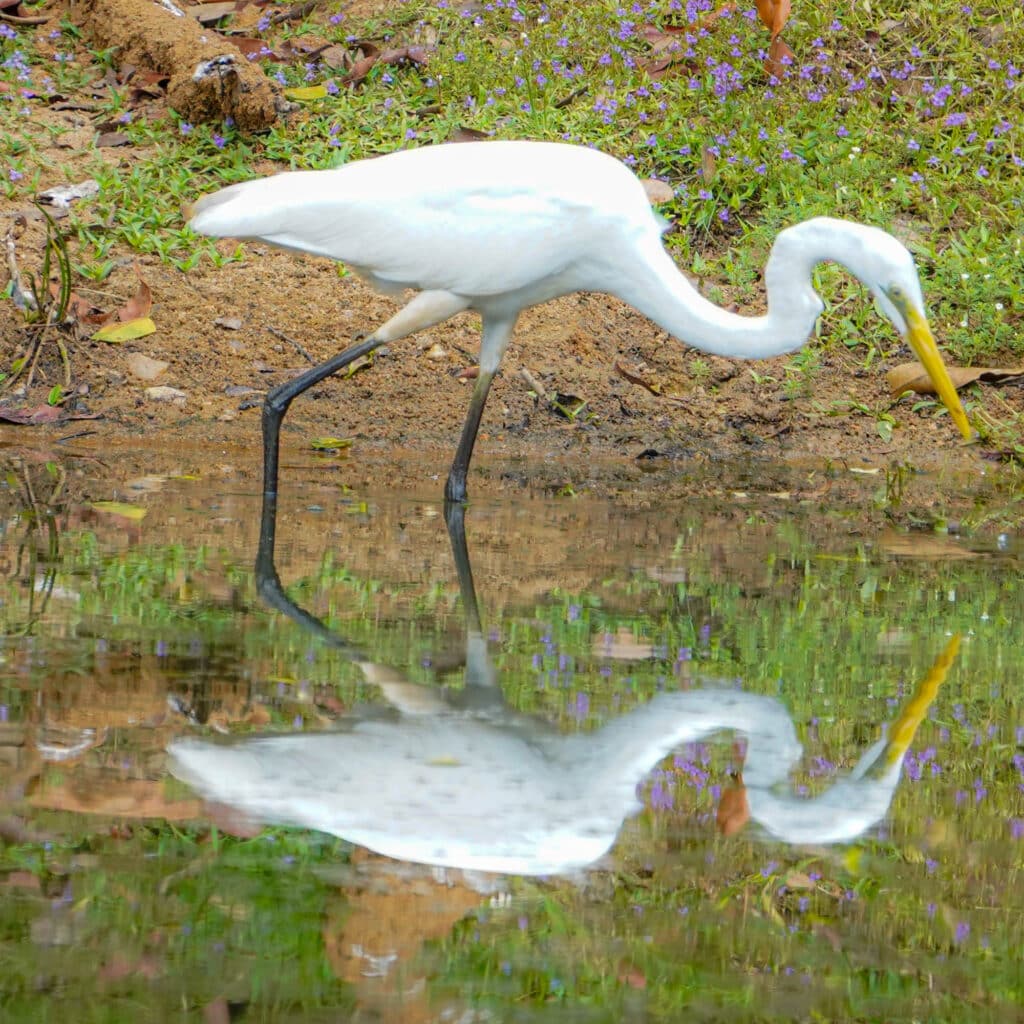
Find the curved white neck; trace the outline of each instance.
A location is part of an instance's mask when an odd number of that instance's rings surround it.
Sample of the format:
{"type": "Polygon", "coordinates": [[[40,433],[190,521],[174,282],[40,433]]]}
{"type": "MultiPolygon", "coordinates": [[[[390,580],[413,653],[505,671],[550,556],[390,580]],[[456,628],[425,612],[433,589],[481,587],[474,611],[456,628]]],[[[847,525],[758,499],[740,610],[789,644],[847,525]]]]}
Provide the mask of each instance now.
{"type": "Polygon", "coordinates": [[[761,316],[748,317],[728,312],[704,298],[685,277],[659,242],[646,243],[635,263],[635,276],[620,270],[611,291],[686,344],[712,354],[740,358],[765,359],[796,350],[806,342],[824,305],[812,286],[811,271],[816,264],[833,257],[822,231],[823,220],[809,220],[779,233],[764,272],[769,311],[761,316]]]}

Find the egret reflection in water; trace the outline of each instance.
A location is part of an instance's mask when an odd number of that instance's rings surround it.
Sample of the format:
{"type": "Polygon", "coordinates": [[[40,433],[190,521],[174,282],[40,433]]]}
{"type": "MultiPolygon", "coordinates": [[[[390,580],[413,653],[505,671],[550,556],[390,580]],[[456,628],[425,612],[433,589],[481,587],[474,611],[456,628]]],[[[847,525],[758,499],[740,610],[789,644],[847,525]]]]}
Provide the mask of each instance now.
{"type": "Polygon", "coordinates": [[[261,593],[271,604],[355,660],[368,681],[378,686],[395,713],[383,718],[377,709],[363,709],[327,733],[255,737],[233,742],[179,741],[170,746],[171,771],[211,800],[234,808],[257,821],[318,829],[394,858],[433,865],[529,875],[569,873],[591,865],[611,848],[624,820],[639,809],[638,784],[663,757],[677,747],[725,731],[742,734],[748,744],[742,780],[746,814],[773,837],[797,844],[851,841],[885,817],[899,779],[903,757],[956,655],[960,639],[954,637],[892,726],[863,756],[854,770],[813,799],[797,795],[788,775],[803,753],[792,720],[781,701],[716,685],[712,679],[686,691],[662,694],[587,734],[563,734],[546,722],[507,707],[481,628],[460,506],[448,506],[447,520],[467,618],[465,688],[451,695],[407,680],[394,668],[370,660],[285,596],[274,567],[275,497],[266,496],[257,571],[261,593]]]}

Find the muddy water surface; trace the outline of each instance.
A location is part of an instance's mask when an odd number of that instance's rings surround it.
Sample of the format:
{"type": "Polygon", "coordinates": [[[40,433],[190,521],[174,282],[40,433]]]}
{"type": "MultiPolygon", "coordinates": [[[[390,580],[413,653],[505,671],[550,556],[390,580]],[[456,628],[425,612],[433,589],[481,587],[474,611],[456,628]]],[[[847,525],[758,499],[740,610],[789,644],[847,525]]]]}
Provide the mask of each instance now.
{"type": "Polygon", "coordinates": [[[257,468],[236,453],[80,457],[8,450],[0,499],[0,797],[0,1014],[6,1020],[589,1020],[1016,1019],[1023,998],[1020,854],[1024,852],[1021,537],[1005,525],[942,533],[943,500],[932,498],[930,519],[900,513],[901,474],[861,478],[757,466],[665,467],[650,475],[590,466],[604,486],[524,487],[521,466],[487,467],[465,518],[467,558],[452,548],[436,484],[405,495],[372,471],[351,487],[336,463],[290,465],[284,477],[274,566],[259,588],[253,570],[261,513],[257,468]]]}

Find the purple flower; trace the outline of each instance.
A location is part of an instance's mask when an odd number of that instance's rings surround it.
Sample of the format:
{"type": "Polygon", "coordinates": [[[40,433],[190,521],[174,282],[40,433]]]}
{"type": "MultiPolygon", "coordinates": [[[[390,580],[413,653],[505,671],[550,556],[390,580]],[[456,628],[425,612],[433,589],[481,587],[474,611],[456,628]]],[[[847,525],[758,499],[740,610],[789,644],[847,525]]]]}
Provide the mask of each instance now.
{"type": "Polygon", "coordinates": [[[967,114],[962,112],[955,112],[948,115],[945,119],[944,123],[946,127],[954,127],[962,125],[967,122],[968,118],[967,114]]]}

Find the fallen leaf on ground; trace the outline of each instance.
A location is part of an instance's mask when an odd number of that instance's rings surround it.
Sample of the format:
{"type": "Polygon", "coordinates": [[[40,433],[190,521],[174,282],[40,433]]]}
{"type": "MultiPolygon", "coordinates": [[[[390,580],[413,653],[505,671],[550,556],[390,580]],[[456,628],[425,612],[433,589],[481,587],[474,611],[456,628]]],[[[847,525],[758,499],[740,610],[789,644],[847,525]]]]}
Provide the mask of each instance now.
{"type": "Polygon", "coordinates": [[[56,422],[62,415],[58,407],[47,405],[42,405],[31,408],[0,408],[0,421],[20,425],[32,425],[56,422]]]}
{"type": "Polygon", "coordinates": [[[135,521],[139,521],[147,515],[147,508],[117,501],[98,501],[90,504],[91,509],[135,521]]]}
{"type": "Polygon", "coordinates": [[[110,323],[100,329],[91,336],[91,340],[107,342],[113,344],[121,344],[127,341],[141,338],[156,332],[156,327],[153,321],[147,316],[125,322],[110,323]]]}
{"type": "MultiPolygon", "coordinates": [[[[886,378],[892,394],[895,398],[909,390],[919,394],[935,394],[935,387],[929,376],[920,363],[914,362],[899,365],[887,372],[886,378]]],[[[970,367],[951,367],[947,369],[954,388],[959,389],[975,382],[994,384],[1004,383],[1024,378],[1024,367],[1012,368],[970,367]]]]}
{"type": "Polygon", "coordinates": [[[671,201],[674,197],[675,193],[671,186],[665,182],[658,179],[645,179],[641,182],[645,190],[649,202],[653,204],[665,203],[671,201]]]}
{"type": "Polygon", "coordinates": [[[651,393],[660,397],[663,393],[663,388],[659,383],[649,381],[642,376],[629,370],[620,362],[616,360],[614,367],[617,373],[629,382],[643,387],[651,393]]]}
{"type": "Polygon", "coordinates": [[[773,40],[780,34],[789,18],[791,11],[791,0],[755,0],[756,6],[760,20],[770,30],[773,40]]]}
{"type": "Polygon", "coordinates": [[[765,69],[768,74],[778,79],[784,76],[787,66],[791,65],[795,56],[790,47],[780,37],[774,37],[769,47],[768,56],[764,63],[765,69]]]}
{"type": "Polygon", "coordinates": [[[309,102],[326,98],[328,94],[326,86],[322,84],[317,85],[289,88],[284,90],[284,94],[285,98],[298,102],[309,102]]]}
{"type": "Polygon", "coordinates": [[[371,69],[378,63],[394,65],[409,64],[425,64],[429,54],[427,48],[419,46],[409,46],[395,49],[390,49],[369,54],[354,63],[351,69],[342,80],[346,85],[356,85],[363,81],[371,69]]]}

